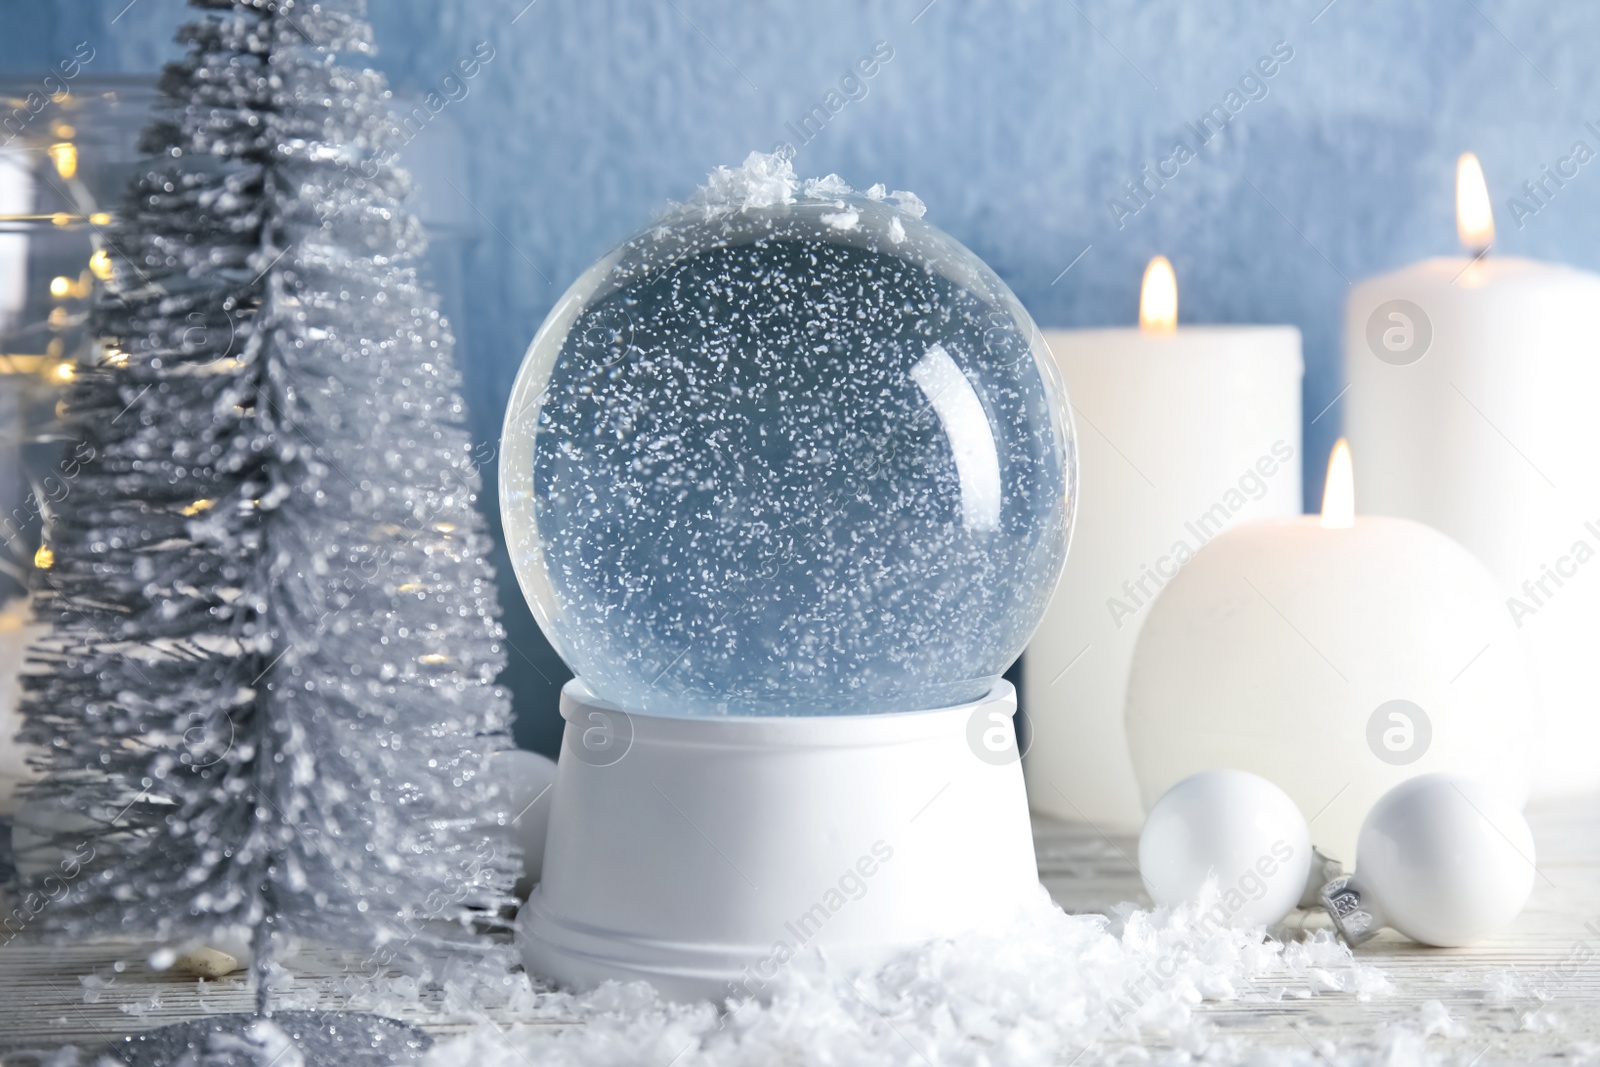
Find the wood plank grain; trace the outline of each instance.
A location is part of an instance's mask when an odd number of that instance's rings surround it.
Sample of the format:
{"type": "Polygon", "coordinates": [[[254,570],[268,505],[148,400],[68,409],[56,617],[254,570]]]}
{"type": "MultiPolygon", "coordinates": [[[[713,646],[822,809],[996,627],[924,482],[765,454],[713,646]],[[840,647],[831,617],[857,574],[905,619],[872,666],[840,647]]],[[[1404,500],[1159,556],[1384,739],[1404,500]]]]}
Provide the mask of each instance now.
{"type": "MultiPolygon", "coordinates": [[[[1386,971],[1395,991],[1365,1001],[1343,995],[1259,1003],[1241,1001],[1208,1003],[1199,1009],[1222,1035],[1246,1047],[1324,1049],[1337,1042],[1378,1041],[1386,1028],[1419,1024],[1426,1003],[1438,1001],[1456,1026],[1427,1040],[1429,1050],[1483,1067],[1498,1062],[1572,1061],[1574,1052],[1600,1057],[1600,796],[1529,811],[1538,847],[1540,873],[1530,904],[1510,931],[1465,949],[1430,949],[1388,932],[1359,951],[1386,971]]],[[[150,947],[126,942],[51,947],[25,931],[0,949],[0,1050],[7,1065],[36,1061],[37,1052],[71,1044],[90,1048],[140,1030],[200,1015],[249,1009],[253,1000],[242,975],[207,982],[153,971],[143,962],[150,947]]],[[[1036,816],[1034,829],[1041,879],[1061,906],[1070,912],[1097,913],[1126,900],[1148,905],[1135,868],[1136,839],[1036,816]]],[[[296,1006],[350,1007],[350,957],[308,947],[289,960],[296,1006]]],[[[452,1006],[436,993],[418,995],[404,1018],[440,1035],[459,1032],[487,1020],[500,1025],[572,1026],[572,1020],[531,1019],[452,1006]]],[[[1307,929],[1326,924],[1325,919],[1302,913],[1294,921],[1307,929]]]]}

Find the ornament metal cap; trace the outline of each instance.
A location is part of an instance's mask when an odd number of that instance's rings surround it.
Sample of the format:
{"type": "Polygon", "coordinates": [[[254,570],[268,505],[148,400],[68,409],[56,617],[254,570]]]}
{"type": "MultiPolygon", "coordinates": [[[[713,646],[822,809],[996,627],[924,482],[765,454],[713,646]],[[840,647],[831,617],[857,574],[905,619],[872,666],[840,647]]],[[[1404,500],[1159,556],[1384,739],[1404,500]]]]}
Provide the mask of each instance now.
{"type": "Polygon", "coordinates": [[[1362,888],[1355,882],[1353,875],[1341,875],[1328,882],[1321,891],[1321,904],[1330,916],[1340,936],[1353,948],[1376,936],[1386,923],[1373,905],[1364,899],[1362,888]]]}
{"type": "Polygon", "coordinates": [[[1322,891],[1327,884],[1344,873],[1343,865],[1337,860],[1331,858],[1313,846],[1312,857],[1305,887],[1298,904],[1298,908],[1310,910],[1322,906],[1322,891]]]}

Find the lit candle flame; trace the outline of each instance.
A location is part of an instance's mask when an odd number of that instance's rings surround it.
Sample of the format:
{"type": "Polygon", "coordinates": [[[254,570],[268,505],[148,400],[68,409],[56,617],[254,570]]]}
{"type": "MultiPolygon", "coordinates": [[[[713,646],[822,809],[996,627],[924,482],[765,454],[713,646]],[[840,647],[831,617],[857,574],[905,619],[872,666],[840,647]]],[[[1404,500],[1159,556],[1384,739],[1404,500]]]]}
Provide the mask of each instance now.
{"type": "Polygon", "coordinates": [[[1166,257],[1158,255],[1149,262],[1143,277],[1140,301],[1140,326],[1142,331],[1151,334],[1171,334],[1175,332],[1177,321],[1177,288],[1175,276],[1171,263],[1166,257]]]}
{"type": "Polygon", "coordinates": [[[1493,215],[1483,170],[1475,154],[1468,152],[1458,157],[1456,195],[1458,234],[1462,245],[1475,254],[1481,254],[1493,244],[1495,235],[1493,215]]]}
{"type": "Polygon", "coordinates": [[[1340,437],[1332,451],[1327,472],[1321,514],[1321,527],[1329,529],[1341,529],[1353,527],[1355,521],[1353,467],[1350,449],[1346,439],[1340,437]]]}

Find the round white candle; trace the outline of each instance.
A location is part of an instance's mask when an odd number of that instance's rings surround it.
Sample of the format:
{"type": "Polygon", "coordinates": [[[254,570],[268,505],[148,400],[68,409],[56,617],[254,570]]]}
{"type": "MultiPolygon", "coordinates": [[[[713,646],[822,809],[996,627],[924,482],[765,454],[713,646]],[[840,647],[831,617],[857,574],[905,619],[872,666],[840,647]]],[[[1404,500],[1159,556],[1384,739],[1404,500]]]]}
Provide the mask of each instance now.
{"type": "Polygon", "coordinates": [[[1175,284],[1168,328],[1152,326],[1152,298],[1160,265],[1153,263],[1141,306],[1145,327],[1045,332],[1045,339],[1065,380],[1074,411],[1079,452],[1080,494],[1073,542],[1059,587],[1024,660],[1023,703],[1033,734],[1025,766],[1033,809],[1107,828],[1137,830],[1145,812],[1128,754],[1123,715],[1128,670],[1140,626],[1155,595],[1207,540],[1240,521],[1301,512],[1301,351],[1299,331],[1289,326],[1176,326],[1175,284]]]}
{"type": "Polygon", "coordinates": [[[1332,465],[1324,515],[1260,521],[1239,526],[1212,540],[1161,594],[1142,630],[1129,681],[1126,727],[1142,794],[1151,803],[1177,781],[1204,769],[1233,768],[1259,774],[1286,790],[1310,821],[1312,841],[1327,854],[1351,865],[1361,822],[1381,795],[1402,780],[1430,771],[1460,774],[1493,785],[1521,804],[1527,793],[1531,729],[1537,705],[1528,661],[1491,575],[1467,550],[1435,529],[1401,518],[1354,516],[1347,449],[1332,465]]]}
{"type": "MultiPolygon", "coordinates": [[[[1432,259],[1361,283],[1350,292],[1346,315],[1347,431],[1355,448],[1364,507],[1372,513],[1407,517],[1435,526],[1473,551],[1499,580],[1502,610],[1527,641],[1539,680],[1546,727],[1534,778],[1535,795],[1555,795],[1600,788],[1600,566],[1586,566],[1600,555],[1600,465],[1594,458],[1594,409],[1600,405],[1600,275],[1525,259],[1482,256],[1432,259]]],[[[1459,198],[1467,216],[1476,202],[1480,221],[1462,221],[1464,243],[1485,247],[1493,236],[1480,174],[1464,157],[1459,198]]]]}

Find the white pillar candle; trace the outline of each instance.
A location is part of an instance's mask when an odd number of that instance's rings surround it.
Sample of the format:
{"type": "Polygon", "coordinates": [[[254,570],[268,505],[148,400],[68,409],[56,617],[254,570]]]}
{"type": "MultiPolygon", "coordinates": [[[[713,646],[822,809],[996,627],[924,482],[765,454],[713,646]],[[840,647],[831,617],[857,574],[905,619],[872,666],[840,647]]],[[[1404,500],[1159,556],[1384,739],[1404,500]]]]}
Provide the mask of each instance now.
{"type": "Polygon", "coordinates": [[[18,707],[21,695],[21,676],[29,643],[39,636],[39,628],[32,624],[28,599],[19,598],[0,605],[0,816],[13,815],[21,803],[16,794],[18,787],[37,776],[28,765],[29,751],[17,741],[16,736],[22,725],[18,707]]]}
{"type": "Polygon", "coordinates": [[[1081,491],[1074,535],[1062,580],[1025,657],[1023,706],[1033,733],[1025,765],[1033,809],[1108,829],[1137,830],[1144,812],[1129,757],[1123,721],[1127,672],[1140,626],[1155,595],[1207,540],[1240,521],[1301,512],[1301,348],[1299,331],[1289,326],[1176,326],[1176,282],[1164,257],[1147,269],[1139,328],[1049,331],[1044,335],[1065,380],[1076,418],[1081,491]]]}
{"type": "Polygon", "coordinates": [[[1294,799],[1310,822],[1312,842],[1325,853],[1351,866],[1362,821],[1378,798],[1401,781],[1426,772],[1456,773],[1494,786],[1521,805],[1526,795],[1535,700],[1531,669],[1493,578],[1465,548],[1429,526],[1399,518],[1355,516],[1348,447],[1341,440],[1330,468],[1323,514],[1243,524],[1213,539],[1162,592],[1142,630],[1129,679],[1127,717],[1130,748],[1144,798],[1151,803],[1175,783],[1199,771],[1228,768],[1252,772],[1275,783],[1294,799]]]}
{"type": "Polygon", "coordinates": [[[1600,403],[1600,275],[1525,259],[1484,255],[1494,236],[1482,172],[1468,155],[1458,167],[1458,214],[1463,242],[1478,256],[1431,259],[1361,283],[1351,291],[1346,314],[1347,432],[1355,449],[1364,505],[1372,513],[1412,518],[1438,528],[1473,551],[1499,580],[1503,609],[1529,645],[1539,682],[1546,724],[1534,775],[1535,795],[1556,795],[1600,788],[1600,572],[1600,516],[1600,465],[1595,462],[1593,422],[1600,403]]]}
{"type": "MultiPolygon", "coordinates": [[[[29,238],[24,228],[13,224],[0,233],[0,335],[10,331],[19,326],[19,317],[27,302],[29,238]]],[[[2,148],[0,152],[0,215],[26,216],[34,209],[34,179],[28,155],[19,148],[2,148]]]]}

